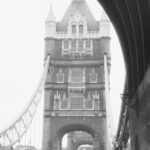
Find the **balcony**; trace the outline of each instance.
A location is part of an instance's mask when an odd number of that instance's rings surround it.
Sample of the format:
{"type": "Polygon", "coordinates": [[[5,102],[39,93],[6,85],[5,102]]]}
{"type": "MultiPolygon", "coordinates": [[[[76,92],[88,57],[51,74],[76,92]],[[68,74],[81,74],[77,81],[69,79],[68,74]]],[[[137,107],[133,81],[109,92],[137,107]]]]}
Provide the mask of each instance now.
{"type": "Polygon", "coordinates": [[[86,49],[87,48],[79,49],[75,49],[70,48],[66,49],[62,49],[62,55],[75,55],[73,56],[80,55],[81,56],[86,54],[89,55],[93,55],[93,49],[92,48],[86,49]]]}
{"type": "Polygon", "coordinates": [[[82,117],[87,116],[97,116],[101,117],[106,115],[105,110],[82,110],[84,109],[80,110],[79,109],[77,110],[54,110],[50,111],[50,116],[69,116],[67,117],[72,116],[84,116],[82,117]]]}
{"type": "Polygon", "coordinates": [[[69,83],[68,86],[68,90],[76,91],[80,91],[85,90],[85,84],[83,83],[69,83]]]}
{"type": "Polygon", "coordinates": [[[99,38],[103,35],[99,35],[101,34],[97,31],[87,31],[87,33],[85,34],[70,34],[67,32],[56,32],[55,37],[57,39],[61,39],[68,38],[66,39],[71,38],[90,38],[94,39],[99,38]]]}

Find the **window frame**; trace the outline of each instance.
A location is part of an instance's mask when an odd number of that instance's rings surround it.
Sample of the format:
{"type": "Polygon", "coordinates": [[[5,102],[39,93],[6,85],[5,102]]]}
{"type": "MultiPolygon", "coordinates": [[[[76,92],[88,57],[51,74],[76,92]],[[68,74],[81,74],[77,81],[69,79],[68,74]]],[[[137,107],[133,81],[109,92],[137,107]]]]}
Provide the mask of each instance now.
{"type": "Polygon", "coordinates": [[[93,68],[92,71],[90,74],[90,83],[97,83],[97,74],[93,68]],[[94,80],[93,81],[93,79],[94,79],[94,80]]]}
{"type": "Polygon", "coordinates": [[[69,41],[68,40],[64,40],[64,49],[69,49],[69,41]]]}
{"type": "Polygon", "coordinates": [[[72,24],[71,27],[71,32],[72,34],[76,34],[77,30],[77,28],[76,24],[72,24]]]}
{"type": "Polygon", "coordinates": [[[87,39],[85,43],[86,50],[87,49],[91,49],[91,40],[87,39]]]}
{"type": "Polygon", "coordinates": [[[56,76],[57,76],[57,83],[64,83],[64,72],[63,74],[62,69],[60,69],[56,76]],[[59,79],[62,78],[62,80],[59,79]]]}
{"type": "Polygon", "coordinates": [[[84,32],[84,28],[83,24],[80,24],[79,27],[79,33],[81,36],[84,32]],[[82,28],[81,29],[81,27],[82,27],[82,28]]]}
{"type": "Polygon", "coordinates": [[[84,81],[84,74],[85,76],[84,70],[79,68],[75,68],[75,69],[70,70],[70,83],[83,83],[84,81]],[[74,74],[73,75],[73,73],[74,73],[74,74]]]}

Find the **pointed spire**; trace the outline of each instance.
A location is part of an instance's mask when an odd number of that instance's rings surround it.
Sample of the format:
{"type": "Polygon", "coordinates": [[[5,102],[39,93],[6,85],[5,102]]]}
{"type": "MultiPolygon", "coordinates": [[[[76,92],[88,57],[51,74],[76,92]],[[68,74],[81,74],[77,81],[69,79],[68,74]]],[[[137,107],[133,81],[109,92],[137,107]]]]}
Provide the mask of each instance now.
{"type": "Polygon", "coordinates": [[[53,5],[51,3],[50,8],[46,21],[46,22],[53,21],[55,22],[56,21],[56,17],[55,17],[53,9],[53,5]]]}
{"type": "Polygon", "coordinates": [[[99,30],[100,36],[105,37],[110,37],[110,20],[104,10],[102,10],[101,16],[99,24],[99,30]]]}
{"type": "Polygon", "coordinates": [[[102,11],[100,21],[110,21],[110,20],[105,11],[103,9],[102,11]]]}

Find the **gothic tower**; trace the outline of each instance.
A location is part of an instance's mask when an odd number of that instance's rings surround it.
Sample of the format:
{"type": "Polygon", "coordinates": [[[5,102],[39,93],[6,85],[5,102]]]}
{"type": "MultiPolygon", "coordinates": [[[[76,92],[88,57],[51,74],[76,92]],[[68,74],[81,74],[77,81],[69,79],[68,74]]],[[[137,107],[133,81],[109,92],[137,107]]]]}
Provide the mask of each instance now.
{"type": "Polygon", "coordinates": [[[95,149],[100,150],[106,150],[107,145],[106,138],[107,140],[106,117],[105,92],[104,65],[104,55],[107,54],[108,73],[110,69],[110,47],[109,20],[106,14],[103,11],[101,21],[96,21],[85,0],[72,0],[70,5],[63,17],[61,21],[57,22],[51,5],[47,20],[45,23],[46,27],[45,42],[45,56],[50,55],[49,71],[45,82],[44,101],[44,113],[43,136],[43,150],[61,150],[61,141],[64,134],[73,131],[83,131],[89,133],[93,138],[93,144],[95,149]]]}

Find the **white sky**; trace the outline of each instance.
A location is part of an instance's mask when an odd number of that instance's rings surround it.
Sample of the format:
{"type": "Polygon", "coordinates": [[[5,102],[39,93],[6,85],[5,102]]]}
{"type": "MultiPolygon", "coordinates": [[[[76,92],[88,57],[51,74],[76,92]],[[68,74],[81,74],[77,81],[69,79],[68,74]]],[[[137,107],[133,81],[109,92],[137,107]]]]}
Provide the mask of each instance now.
{"type": "MultiPolygon", "coordinates": [[[[42,72],[43,66],[44,46],[45,20],[48,14],[51,1],[54,5],[54,10],[57,20],[61,18],[69,4],[71,0],[12,0],[0,0],[0,70],[0,123],[0,130],[9,125],[10,122],[15,119],[17,115],[21,112],[29,100],[40,78],[42,72]]],[[[123,84],[124,74],[125,74],[121,50],[118,40],[115,33],[112,28],[112,36],[111,45],[112,57],[111,90],[111,96],[112,108],[114,117],[115,127],[117,124],[117,120],[119,116],[120,102],[120,95],[123,84]]],[[[96,0],[87,0],[87,2],[96,19],[100,20],[101,8],[96,0]]]]}

